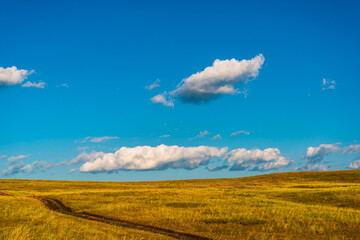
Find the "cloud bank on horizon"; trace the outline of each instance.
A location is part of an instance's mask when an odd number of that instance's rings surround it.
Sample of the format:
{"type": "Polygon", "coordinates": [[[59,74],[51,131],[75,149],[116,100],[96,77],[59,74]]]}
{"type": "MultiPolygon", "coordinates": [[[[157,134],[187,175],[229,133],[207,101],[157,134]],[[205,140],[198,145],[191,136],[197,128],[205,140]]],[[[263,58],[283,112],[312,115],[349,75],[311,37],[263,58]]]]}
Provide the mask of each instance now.
{"type": "MultiPolygon", "coordinates": [[[[278,148],[252,149],[238,148],[228,151],[228,147],[221,148],[208,146],[188,147],[183,147],[175,145],[171,146],[162,144],[155,147],[148,146],[122,147],[113,153],[96,152],[94,151],[89,153],[83,152],[70,161],[63,161],[56,163],[52,163],[37,160],[31,163],[26,164],[22,161],[26,159],[31,155],[20,155],[9,157],[7,162],[8,168],[2,171],[2,175],[7,177],[14,174],[23,173],[29,173],[60,166],[71,166],[77,164],[81,164],[79,171],[85,173],[91,173],[112,172],[128,170],[140,171],[147,170],[183,169],[190,170],[205,166],[208,171],[216,171],[226,169],[233,171],[257,171],[264,172],[291,166],[295,161],[283,156],[278,148]]],[[[343,147],[339,147],[340,143],[333,144],[321,144],[316,147],[308,147],[306,155],[302,158],[307,161],[304,166],[295,168],[293,170],[304,171],[326,171],[331,166],[327,165],[316,165],[324,160],[324,157],[333,153],[350,154],[360,153],[360,144],[355,144],[343,147]]],[[[348,165],[349,169],[360,169],[360,157],[357,157],[353,162],[348,165]]],[[[79,169],[77,168],[72,168],[71,173],[79,169]]]]}
{"type": "Polygon", "coordinates": [[[216,59],[211,66],[207,67],[202,71],[194,74],[187,78],[182,80],[175,90],[170,91],[169,93],[164,92],[155,96],[151,99],[153,103],[160,103],[166,106],[173,107],[174,105],[173,99],[175,98],[180,99],[182,103],[203,104],[214,100],[224,95],[229,95],[241,93],[236,87],[239,82],[246,84],[257,77],[265,60],[264,55],[260,54],[249,60],[244,59],[240,61],[234,58],[232,59],[222,60],[216,59]]]}

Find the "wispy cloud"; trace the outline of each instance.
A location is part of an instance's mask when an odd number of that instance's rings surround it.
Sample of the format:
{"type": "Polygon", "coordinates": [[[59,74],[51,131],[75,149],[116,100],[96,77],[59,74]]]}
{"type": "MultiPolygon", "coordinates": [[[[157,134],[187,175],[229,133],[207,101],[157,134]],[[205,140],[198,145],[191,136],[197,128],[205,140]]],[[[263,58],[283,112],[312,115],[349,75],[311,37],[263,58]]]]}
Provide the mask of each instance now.
{"type": "Polygon", "coordinates": [[[213,140],[217,140],[222,139],[221,135],[219,134],[216,135],[211,138],[213,140]]]}
{"type": "Polygon", "coordinates": [[[9,162],[13,162],[19,160],[24,159],[30,156],[30,154],[26,154],[28,155],[23,155],[13,156],[9,158],[8,159],[9,162]]]}
{"type": "Polygon", "coordinates": [[[167,138],[171,136],[168,134],[160,136],[160,138],[167,138]]]}
{"type": "Polygon", "coordinates": [[[156,81],[150,85],[145,87],[146,89],[151,90],[155,88],[160,87],[160,83],[159,85],[160,81],[160,79],[156,79],[156,81]]]}
{"type": "Polygon", "coordinates": [[[68,88],[70,86],[66,83],[64,83],[59,85],[56,87],[61,87],[68,88]]]}
{"type": "Polygon", "coordinates": [[[19,156],[15,156],[8,158],[8,168],[2,171],[2,176],[9,176],[14,174],[23,173],[28,173],[36,171],[64,165],[68,164],[66,163],[68,162],[64,161],[57,163],[49,163],[45,161],[35,161],[29,164],[26,164],[22,161],[31,155],[17,155],[19,156]]]}
{"type": "Polygon", "coordinates": [[[322,84],[322,90],[325,91],[323,90],[328,90],[335,89],[336,85],[336,84],[335,80],[328,80],[324,78],[323,77],[322,84]]]}
{"type": "Polygon", "coordinates": [[[28,87],[39,88],[43,89],[45,87],[46,83],[42,81],[38,82],[39,83],[27,81],[26,83],[22,84],[22,87],[28,87]]]}
{"type": "Polygon", "coordinates": [[[241,131],[238,131],[231,133],[231,136],[235,136],[240,134],[249,135],[250,133],[250,132],[243,130],[239,130],[241,131]]]}
{"type": "Polygon", "coordinates": [[[205,136],[210,134],[211,133],[206,130],[203,131],[199,131],[201,132],[196,136],[195,135],[194,139],[201,138],[205,137],[205,136]]]}
{"type": "Polygon", "coordinates": [[[75,140],[75,143],[83,143],[88,142],[97,143],[104,142],[115,139],[119,139],[118,138],[117,136],[108,136],[98,137],[94,137],[88,136],[81,140],[75,140]]]}

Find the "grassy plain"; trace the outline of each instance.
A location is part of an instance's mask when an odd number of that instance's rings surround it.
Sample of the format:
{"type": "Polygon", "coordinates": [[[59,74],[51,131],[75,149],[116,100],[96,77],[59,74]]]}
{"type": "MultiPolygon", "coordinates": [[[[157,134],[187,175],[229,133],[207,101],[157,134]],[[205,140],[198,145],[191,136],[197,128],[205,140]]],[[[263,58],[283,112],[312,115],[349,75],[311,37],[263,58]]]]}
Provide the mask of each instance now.
{"type": "Polygon", "coordinates": [[[84,211],[139,224],[148,225],[215,239],[360,239],[360,170],[345,171],[281,173],[242,178],[146,182],[95,182],[16,180],[0,180],[0,192],[7,194],[0,195],[0,239],[174,239],[170,236],[165,234],[119,226],[79,218],[49,210],[45,204],[32,196],[57,198],[76,212],[84,211]]]}

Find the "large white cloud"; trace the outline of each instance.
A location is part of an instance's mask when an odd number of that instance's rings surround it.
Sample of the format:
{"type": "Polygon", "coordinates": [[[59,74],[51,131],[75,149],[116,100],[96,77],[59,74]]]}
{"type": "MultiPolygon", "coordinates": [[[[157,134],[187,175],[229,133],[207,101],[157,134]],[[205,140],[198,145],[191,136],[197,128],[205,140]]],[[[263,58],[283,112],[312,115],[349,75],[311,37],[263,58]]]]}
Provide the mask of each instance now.
{"type": "Polygon", "coordinates": [[[10,67],[6,68],[0,67],[0,87],[10,86],[20,84],[31,74],[33,73],[33,70],[30,71],[22,69],[17,69],[17,67],[13,66],[14,67],[10,67]]]}
{"type": "Polygon", "coordinates": [[[168,107],[168,101],[172,102],[172,100],[166,100],[167,96],[169,98],[175,97],[180,99],[184,103],[189,103],[198,104],[205,103],[227,94],[235,94],[240,92],[235,85],[241,82],[245,84],[250,80],[255,79],[258,75],[261,68],[265,60],[262,54],[261,54],[249,60],[246,59],[239,61],[235,59],[223,60],[216,59],[211,66],[207,67],[202,71],[196,73],[185,79],[183,79],[176,89],[168,93],[164,92],[163,94],[157,96],[161,101],[152,101],[155,103],[161,103],[168,107]]]}
{"type": "Polygon", "coordinates": [[[226,152],[227,148],[220,148],[204,146],[194,147],[185,147],[160,145],[156,147],[144,146],[138,146],[133,148],[123,147],[118,150],[114,153],[94,153],[86,155],[84,153],[80,158],[82,161],[86,158],[87,162],[80,167],[80,172],[109,172],[119,170],[158,170],[170,168],[174,168],[193,169],[209,163],[210,159],[223,156],[226,152]]]}
{"type": "Polygon", "coordinates": [[[248,150],[244,148],[238,148],[240,149],[235,149],[229,152],[225,158],[228,162],[230,166],[230,170],[243,170],[248,169],[256,171],[265,171],[279,168],[284,167],[290,164],[290,161],[281,155],[280,150],[276,148],[268,148],[263,150],[257,149],[248,150]]]}

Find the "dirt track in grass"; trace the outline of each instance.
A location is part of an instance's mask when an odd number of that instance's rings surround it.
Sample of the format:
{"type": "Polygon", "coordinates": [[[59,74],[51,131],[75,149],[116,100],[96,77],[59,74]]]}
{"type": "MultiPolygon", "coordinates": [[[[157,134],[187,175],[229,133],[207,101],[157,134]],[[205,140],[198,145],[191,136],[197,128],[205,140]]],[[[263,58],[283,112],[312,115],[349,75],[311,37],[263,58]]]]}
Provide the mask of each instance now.
{"type": "Polygon", "coordinates": [[[73,210],[58,199],[54,198],[34,196],[33,198],[37,199],[44,203],[47,208],[53,211],[69,215],[80,218],[104,223],[117,226],[141,230],[166,235],[172,237],[176,239],[183,239],[206,240],[210,240],[210,238],[200,236],[182,232],[172,230],[153,226],[149,225],[141,224],[119,219],[104,216],[96,214],[89,213],[85,211],[81,211],[77,212],[73,211],[73,210]]]}

